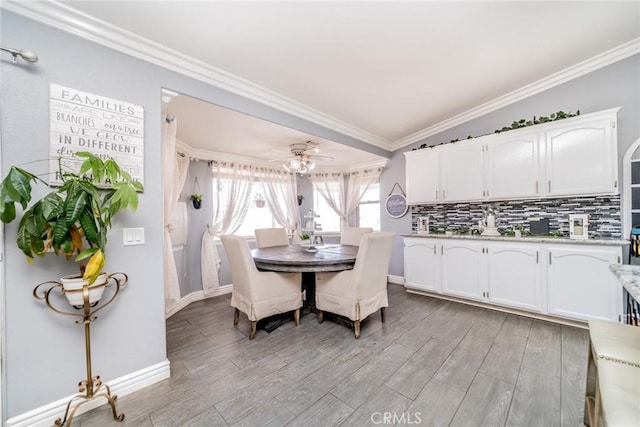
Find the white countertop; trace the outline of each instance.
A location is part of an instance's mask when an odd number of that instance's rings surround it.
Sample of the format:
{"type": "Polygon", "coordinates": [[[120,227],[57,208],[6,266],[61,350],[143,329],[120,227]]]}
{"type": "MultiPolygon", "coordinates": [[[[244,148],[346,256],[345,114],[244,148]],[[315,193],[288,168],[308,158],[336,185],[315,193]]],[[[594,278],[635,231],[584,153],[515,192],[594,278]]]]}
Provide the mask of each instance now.
{"type": "Polygon", "coordinates": [[[509,241],[531,243],[554,243],[563,244],[586,245],[624,246],[630,243],[628,240],[620,239],[584,239],[586,240],[570,239],[565,237],[543,236],[528,236],[524,237],[500,236],[468,235],[470,234],[461,235],[457,234],[450,235],[440,234],[402,233],[401,237],[413,237],[424,238],[447,239],[477,240],[496,241],[509,241]]]}
{"type": "Polygon", "coordinates": [[[636,265],[619,265],[615,264],[610,266],[611,271],[613,272],[626,290],[639,304],[640,302],[640,266],[636,265]]]}

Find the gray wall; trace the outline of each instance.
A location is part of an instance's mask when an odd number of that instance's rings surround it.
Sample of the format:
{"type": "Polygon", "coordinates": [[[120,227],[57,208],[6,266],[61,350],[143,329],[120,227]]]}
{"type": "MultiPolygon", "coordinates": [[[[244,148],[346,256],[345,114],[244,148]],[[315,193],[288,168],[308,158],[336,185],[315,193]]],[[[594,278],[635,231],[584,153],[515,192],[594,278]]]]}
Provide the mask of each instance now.
{"type": "MultiPolygon", "coordinates": [[[[465,139],[468,135],[477,136],[491,133],[495,130],[511,124],[515,120],[550,114],[559,110],[575,112],[579,110],[584,114],[616,107],[622,107],[618,114],[618,144],[619,182],[623,185],[628,185],[622,181],[622,157],[629,146],[640,137],[640,55],[636,55],[498,110],[455,127],[394,152],[390,162],[381,177],[381,197],[383,201],[396,181],[406,190],[405,180],[404,153],[422,144],[435,145],[455,139],[465,139]]],[[[381,228],[402,233],[411,232],[411,214],[395,220],[382,213],[381,228]]],[[[403,277],[403,263],[402,240],[397,237],[390,268],[390,274],[403,277]]]]}
{"type": "MultiPolygon", "coordinates": [[[[39,54],[39,61],[34,65],[12,64],[9,54],[0,58],[2,153],[2,170],[7,171],[11,165],[48,158],[49,138],[49,84],[53,83],[143,106],[145,111],[145,191],[141,196],[138,212],[125,214],[118,218],[109,237],[110,245],[107,249],[107,270],[129,273],[129,284],[114,304],[103,311],[92,327],[93,370],[107,382],[166,360],[166,345],[164,310],[162,189],[161,184],[161,88],[166,88],[309,133],[389,157],[389,152],[203,83],[147,63],[2,9],[0,20],[2,46],[28,47],[39,54]],[[145,227],[146,245],[122,247],[122,227],[145,227]]],[[[59,257],[46,257],[29,266],[15,245],[17,224],[13,223],[5,227],[6,339],[4,377],[6,384],[6,417],[10,418],[76,393],[76,383],[85,376],[83,330],[71,318],[54,314],[30,295],[35,285],[76,271],[76,266],[59,257]]],[[[184,285],[191,288],[199,279],[199,243],[189,246],[190,283],[184,285]]],[[[195,218],[191,215],[190,242],[199,242],[208,214],[202,209],[195,218]]],[[[47,174],[47,162],[29,165],[31,171],[47,174]]],[[[44,195],[47,189],[41,185],[35,192],[36,197],[44,195]]],[[[202,192],[208,192],[202,179],[202,192]]],[[[229,277],[222,277],[221,282],[230,281],[229,277]]]]}

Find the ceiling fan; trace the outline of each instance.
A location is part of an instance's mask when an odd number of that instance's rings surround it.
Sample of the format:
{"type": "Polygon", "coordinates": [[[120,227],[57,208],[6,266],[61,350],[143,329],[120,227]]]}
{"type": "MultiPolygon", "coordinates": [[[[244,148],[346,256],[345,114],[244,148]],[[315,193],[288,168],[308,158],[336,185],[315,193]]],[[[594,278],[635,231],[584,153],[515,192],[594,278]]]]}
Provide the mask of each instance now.
{"type": "Polygon", "coordinates": [[[274,159],[274,161],[280,161],[284,160],[283,166],[288,172],[292,172],[302,174],[312,171],[316,165],[314,160],[332,160],[334,157],[318,155],[319,151],[318,144],[308,140],[306,143],[295,143],[290,145],[290,155],[283,159],[274,159]]]}

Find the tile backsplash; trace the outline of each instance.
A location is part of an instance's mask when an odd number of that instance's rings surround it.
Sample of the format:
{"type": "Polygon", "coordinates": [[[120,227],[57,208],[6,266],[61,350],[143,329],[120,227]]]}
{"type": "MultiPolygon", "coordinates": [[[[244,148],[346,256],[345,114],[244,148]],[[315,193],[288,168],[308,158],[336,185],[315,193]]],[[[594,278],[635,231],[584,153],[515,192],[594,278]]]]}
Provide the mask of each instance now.
{"type": "Polygon", "coordinates": [[[483,219],[483,211],[488,207],[493,207],[496,213],[498,231],[503,232],[513,229],[513,225],[522,224],[528,232],[529,223],[528,218],[532,217],[549,218],[549,226],[550,232],[564,232],[568,237],[569,229],[569,214],[589,214],[589,237],[594,238],[621,238],[622,231],[621,220],[621,204],[619,195],[611,196],[595,196],[529,200],[499,201],[493,202],[456,203],[433,205],[417,205],[411,207],[412,223],[412,230],[417,231],[417,217],[429,216],[429,228],[432,233],[443,232],[448,228],[477,229],[479,220],[483,219]]]}

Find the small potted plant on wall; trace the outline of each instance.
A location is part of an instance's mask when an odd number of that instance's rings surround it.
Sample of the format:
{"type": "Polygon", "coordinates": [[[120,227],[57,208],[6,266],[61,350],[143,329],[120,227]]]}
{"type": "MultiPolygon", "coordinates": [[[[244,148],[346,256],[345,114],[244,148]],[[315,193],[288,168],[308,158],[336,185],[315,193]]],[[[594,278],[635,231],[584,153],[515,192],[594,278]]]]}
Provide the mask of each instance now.
{"type": "Polygon", "coordinates": [[[304,199],[304,195],[300,194],[298,194],[297,197],[297,201],[299,206],[302,205],[304,199]]]}
{"type": "Polygon", "coordinates": [[[48,252],[64,256],[68,260],[72,259],[78,263],[80,273],[61,278],[67,298],[74,307],[82,306],[82,292],[77,291],[86,283],[89,287],[90,303],[98,303],[107,282],[107,274],[103,272],[108,231],[116,214],[129,208],[134,212],[138,205],[138,192],[143,190],[142,184],[136,181],[112,159],[104,160],[88,152],[77,152],[76,156],[84,160],[78,173],[63,171],[59,161],[59,170],[63,184],[32,204],[32,182],[46,182],[29,172],[13,165],[0,185],[0,220],[4,223],[11,223],[16,217],[15,202],[22,206],[24,212],[17,230],[17,246],[27,257],[28,262],[32,263],[35,256],[43,256],[48,252]]]}
{"type": "Polygon", "coordinates": [[[190,199],[192,201],[194,209],[199,209],[201,208],[201,204],[203,199],[203,195],[201,194],[191,194],[190,199]]]}

